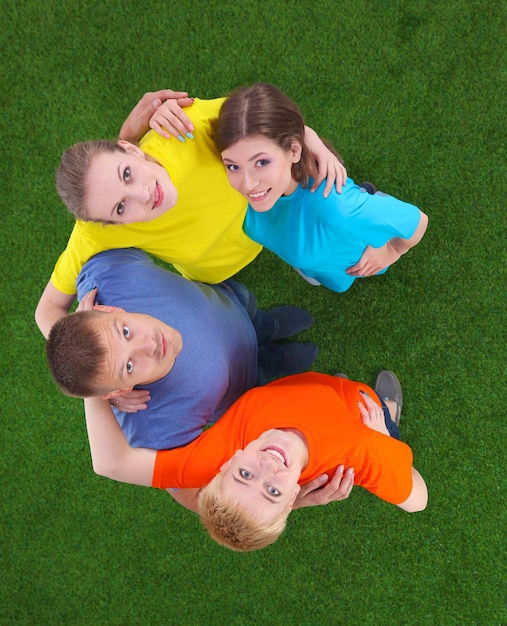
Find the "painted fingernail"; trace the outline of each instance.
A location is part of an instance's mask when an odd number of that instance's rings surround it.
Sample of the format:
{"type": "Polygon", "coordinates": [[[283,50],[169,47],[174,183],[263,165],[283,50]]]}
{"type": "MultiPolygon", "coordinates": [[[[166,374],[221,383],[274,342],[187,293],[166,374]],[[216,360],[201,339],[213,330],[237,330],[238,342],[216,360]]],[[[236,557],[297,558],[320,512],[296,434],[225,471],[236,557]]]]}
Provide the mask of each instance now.
{"type": "Polygon", "coordinates": [[[181,135],[178,135],[178,140],[181,142],[185,142],[185,138],[181,135]]]}
{"type": "Polygon", "coordinates": [[[189,139],[194,139],[194,137],[192,133],[191,132],[187,132],[186,135],[189,139]]]}

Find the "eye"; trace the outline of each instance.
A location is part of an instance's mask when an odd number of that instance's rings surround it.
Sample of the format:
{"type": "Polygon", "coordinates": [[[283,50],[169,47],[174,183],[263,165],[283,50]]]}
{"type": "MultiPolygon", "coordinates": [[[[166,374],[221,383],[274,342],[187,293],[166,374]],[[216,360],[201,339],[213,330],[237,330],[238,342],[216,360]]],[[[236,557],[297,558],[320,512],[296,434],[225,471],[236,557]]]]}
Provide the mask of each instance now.
{"type": "Polygon", "coordinates": [[[243,469],[240,469],[239,472],[240,475],[243,479],[248,480],[249,480],[253,478],[253,474],[247,470],[243,469]]]}
{"type": "Polygon", "coordinates": [[[260,159],[256,162],[256,166],[263,167],[269,164],[271,162],[267,159],[260,159]]]}
{"type": "Polygon", "coordinates": [[[281,493],[277,488],[270,486],[267,487],[268,494],[272,496],[277,497],[281,495],[281,493]]]}
{"type": "Polygon", "coordinates": [[[124,212],[125,207],[123,202],[119,202],[116,208],[116,213],[121,216],[124,212]]]}
{"type": "Polygon", "coordinates": [[[126,365],[127,373],[130,374],[132,373],[133,369],[133,364],[131,360],[129,360],[126,365]]]}
{"type": "Polygon", "coordinates": [[[124,183],[125,182],[129,182],[131,178],[131,172],[130,167],[126,167],[124,171],[123,170],[123,175],[122,175],[124,183]]]}
{"type": "Polygon", "coordinates": [[[226,168],[226,170],[233,172],[239,171],[239,166],[234,164],[230,164],[225,166],[226,168]]]}
{"type": "Polygon", "coordinates": [[[129,339],[130,337],[131,332],[128,326],[124,325],[123,324],[122,331],[125,338],[125,339],[129,339]]]}

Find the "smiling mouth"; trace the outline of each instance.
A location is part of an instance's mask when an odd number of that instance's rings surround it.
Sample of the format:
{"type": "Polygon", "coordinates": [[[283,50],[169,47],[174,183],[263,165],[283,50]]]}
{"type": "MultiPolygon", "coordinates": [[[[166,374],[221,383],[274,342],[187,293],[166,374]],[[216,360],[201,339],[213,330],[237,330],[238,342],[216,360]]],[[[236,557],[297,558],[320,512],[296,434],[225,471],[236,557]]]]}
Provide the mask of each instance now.
{"type": "Polygon", "coordinates": [[[164,196],[163,191],[158,182],[155,183],[154,196],[154,200],[152,208],[152,210],[158,208],[162,203],[164,196]]]}
{"type": "Polygon", "coordinates": [[[270,455],[277,459],[281,462],[286,466],[287,466],[287,462],[286,457],[284,452],[278,448],[269,447],[269,448],[264,449],[261,451],[265,452],[270,455]]]}
{"type": "Polygon", "coordinates": [[[260,201],[266,198],[269,193],[271,190],[271,188],[268,189],[260,192],[252,193],[247,194],[248,198],[253,201],[260,201]]]}

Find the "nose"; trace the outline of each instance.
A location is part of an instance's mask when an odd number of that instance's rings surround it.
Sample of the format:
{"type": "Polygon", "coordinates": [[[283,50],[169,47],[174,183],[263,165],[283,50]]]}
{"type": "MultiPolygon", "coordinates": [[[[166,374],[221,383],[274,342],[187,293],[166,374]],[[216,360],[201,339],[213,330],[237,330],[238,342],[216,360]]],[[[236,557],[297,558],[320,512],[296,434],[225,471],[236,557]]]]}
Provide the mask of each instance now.
{"type": "Polygon", "coordinates": [[[136,352],[140,355],[149,357],[153,356],[156,350],[156,343],[153,337],[147,335],[138,339],[136,346],[136,352]]]}
{"type": "Polygon", "coordinates": [[[150,198],[150,192],[148,186],[145,184],[139,184],[135,186],[131,186],[130,193],[131,191],[131,197],[135,200],[141,203],[146,203],[150,198]]]}
{"type": "Polygon", "coordinates": [[[254,191],[258,183],[257,176],[253,173],[248,172],[244,172],[243,177],[243,184],[246,191],[249,192],[254,191]]]}

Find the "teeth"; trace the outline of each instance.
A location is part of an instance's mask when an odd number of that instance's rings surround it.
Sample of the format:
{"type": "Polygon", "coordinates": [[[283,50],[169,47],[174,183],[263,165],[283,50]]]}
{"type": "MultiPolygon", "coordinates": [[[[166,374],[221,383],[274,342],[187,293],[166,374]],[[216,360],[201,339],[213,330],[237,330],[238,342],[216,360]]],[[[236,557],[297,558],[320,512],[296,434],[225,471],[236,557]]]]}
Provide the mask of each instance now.
{"type": "Polygon", "coordinates": [[[273,456],[281,461],[284,465],[286,464],[284,456],[279,452],[277,450],[271,449],[266,449],[265,452],[273,456]]]}
{"type": "Polygon", "coordinates": [[[249,194],[250,197],[255,199],[264,196],[267,192],[267,190],[265,191],[249,194]]]}

